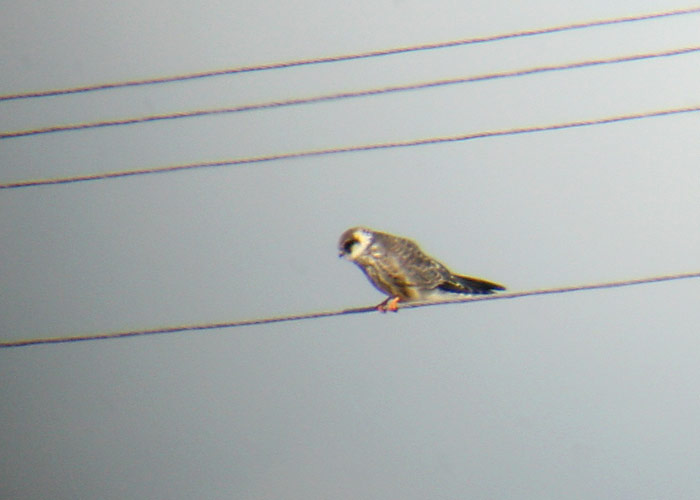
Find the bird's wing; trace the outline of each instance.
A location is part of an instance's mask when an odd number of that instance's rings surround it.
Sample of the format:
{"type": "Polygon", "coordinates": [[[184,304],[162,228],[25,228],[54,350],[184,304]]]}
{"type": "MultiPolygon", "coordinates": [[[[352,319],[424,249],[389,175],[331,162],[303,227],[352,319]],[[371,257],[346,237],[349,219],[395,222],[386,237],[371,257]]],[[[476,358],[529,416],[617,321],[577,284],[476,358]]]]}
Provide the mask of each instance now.
{"type": "Polygon", "coordinates": [[[451,274],[444,266],[423,252],[416,243],[408,239],[390,236],[381,240],[387,252],[384,262],[385,270],[402,281],[405,286],[432,289],[444,282],[451,274]]]}

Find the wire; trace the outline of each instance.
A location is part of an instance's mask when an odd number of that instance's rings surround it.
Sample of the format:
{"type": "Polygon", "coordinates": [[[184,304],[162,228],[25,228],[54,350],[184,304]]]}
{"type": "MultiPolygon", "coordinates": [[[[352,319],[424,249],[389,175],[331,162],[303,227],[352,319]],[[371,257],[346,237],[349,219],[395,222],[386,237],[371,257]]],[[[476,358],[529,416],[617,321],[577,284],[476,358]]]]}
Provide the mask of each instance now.
{"type": "Polygon", "coordinates": [[[227,114],[268,109],[370,96],[440,87],[459,84],[518,77],[549,72],[577,69],[602,65],[608,65],[636,61],[690,54],[700,52],[700,46],[673,49],[660,52],[620,56],[612,58],[581,61],[557,65],[543,66],[472,76],[362,90],[329,94],[325,95],[269,102],[232,107],[203,110],[198,110],[103,121],[51,126],[34,129],[4,132],[0,132],[0,140],[53,133],[138,124],[158,121],[227,114]]]}
{"type": "Polygon", "coordinates": [[[166,166],[88,174],[65,177],[18,181],[0,184],[0,189],[12,189],[102,180],[124,177],[167,173],[180,171],[252,164],[299,158],[306,158],[367,151],[390,149],[456,142],[495,137],[509,136],[540,132],[608,124],[650,118],[699,112],[700,104],[688,107],[660,110],[577,121],[544,125],[479,132],[454,136],[431,137],[395,142],[368,144],[353,146],[292,152],[261,156],[227,160],[166,166]]]}
{"type": "MultiPolygon", "coordinates": [[[[0,348],[24,347],[33,345],[66,343],[95,340],[102,340],[140,336],[240,327],[314,319],[372,312],[377,310],[376,305],[332,311],[320,312],[229,322],[171,326],[149,329],[124,331],[94,334],[46,338],[37,338],[22,340],[0,342],[0,348]]],[[[413,303],[399,304],[401,309],[469,302],[478,302],[519,298],[540,295],[546,295],[568,293],[580,291],[616,288],[684,279],[700,278],[700,272],[656,276],[646,278],[544,289],[479,296],[470,296],[462,298],[423,303],[413,303]]]]}
{"type": "Polygon", "coordinates": [[[5,101],[82,93],[111,89],[151,85],[207,78],[226,75],[274,70],[296,67],[388,56],[413,52],[432,50],[534,36],[611,25],[644,21],[700,13],[700,6],[654,13],[576,23],[536,29],[457,40],[376,50],[372,51],[289,61],[176,75],[154,78],[80,86],[68,88],[0,95],[0,102],[5,101]]]}

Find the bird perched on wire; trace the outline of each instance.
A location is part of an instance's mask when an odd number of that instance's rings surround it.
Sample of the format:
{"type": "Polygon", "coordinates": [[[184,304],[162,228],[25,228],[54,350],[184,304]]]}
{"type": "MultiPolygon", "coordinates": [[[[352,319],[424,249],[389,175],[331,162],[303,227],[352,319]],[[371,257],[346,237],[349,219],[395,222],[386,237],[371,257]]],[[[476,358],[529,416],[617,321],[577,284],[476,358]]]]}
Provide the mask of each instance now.
{"type": "Polygon", "coordinates": [[[339,241],[339,255],[359,266],[374,286],[389,297],[376,307],[381,312],[398,310],[398,302],[419,302],[450,299],[457,295],[488,294],[505,289],[502,285],[477,278],[454,274],[439,262],[424,253],[415,242],[405,238],[361,227],[354,227],[344,232],[339,241]]]}

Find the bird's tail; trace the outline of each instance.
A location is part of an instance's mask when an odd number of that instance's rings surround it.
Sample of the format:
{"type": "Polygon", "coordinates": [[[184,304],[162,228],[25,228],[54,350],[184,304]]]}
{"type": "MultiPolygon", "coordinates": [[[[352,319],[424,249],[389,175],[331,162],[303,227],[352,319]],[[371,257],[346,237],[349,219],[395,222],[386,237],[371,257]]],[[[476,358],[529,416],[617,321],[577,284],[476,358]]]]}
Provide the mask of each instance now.
{"type": "Polygon", "coordinates": [[[499,291],[505,290],[505,287],[499,284],[472,277],[457,275],[452,275],[449,279],[437,287],[443,290],[456,293],[471,294],[490,294],[499,291]]]}

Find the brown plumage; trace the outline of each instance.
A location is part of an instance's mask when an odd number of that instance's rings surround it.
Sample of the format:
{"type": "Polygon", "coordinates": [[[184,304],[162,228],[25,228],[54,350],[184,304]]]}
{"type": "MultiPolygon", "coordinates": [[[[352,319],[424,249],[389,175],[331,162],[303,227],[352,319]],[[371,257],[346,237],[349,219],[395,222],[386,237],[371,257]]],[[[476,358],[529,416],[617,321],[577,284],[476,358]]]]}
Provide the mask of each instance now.
{"type": "Polygon", "coordinates": [[[443,299],[452,294],[488,294],[505,289],[502,285],[477,278],[454,274],[443,265],[423,252],[414,241],[405,238],[361,227],[355,227],[344,232],[339,241],[340,255],[357,264],[376,288],[390,297],[377,307],[381,310],[396,310],[398,301],[426,301],[443,299]]]}

